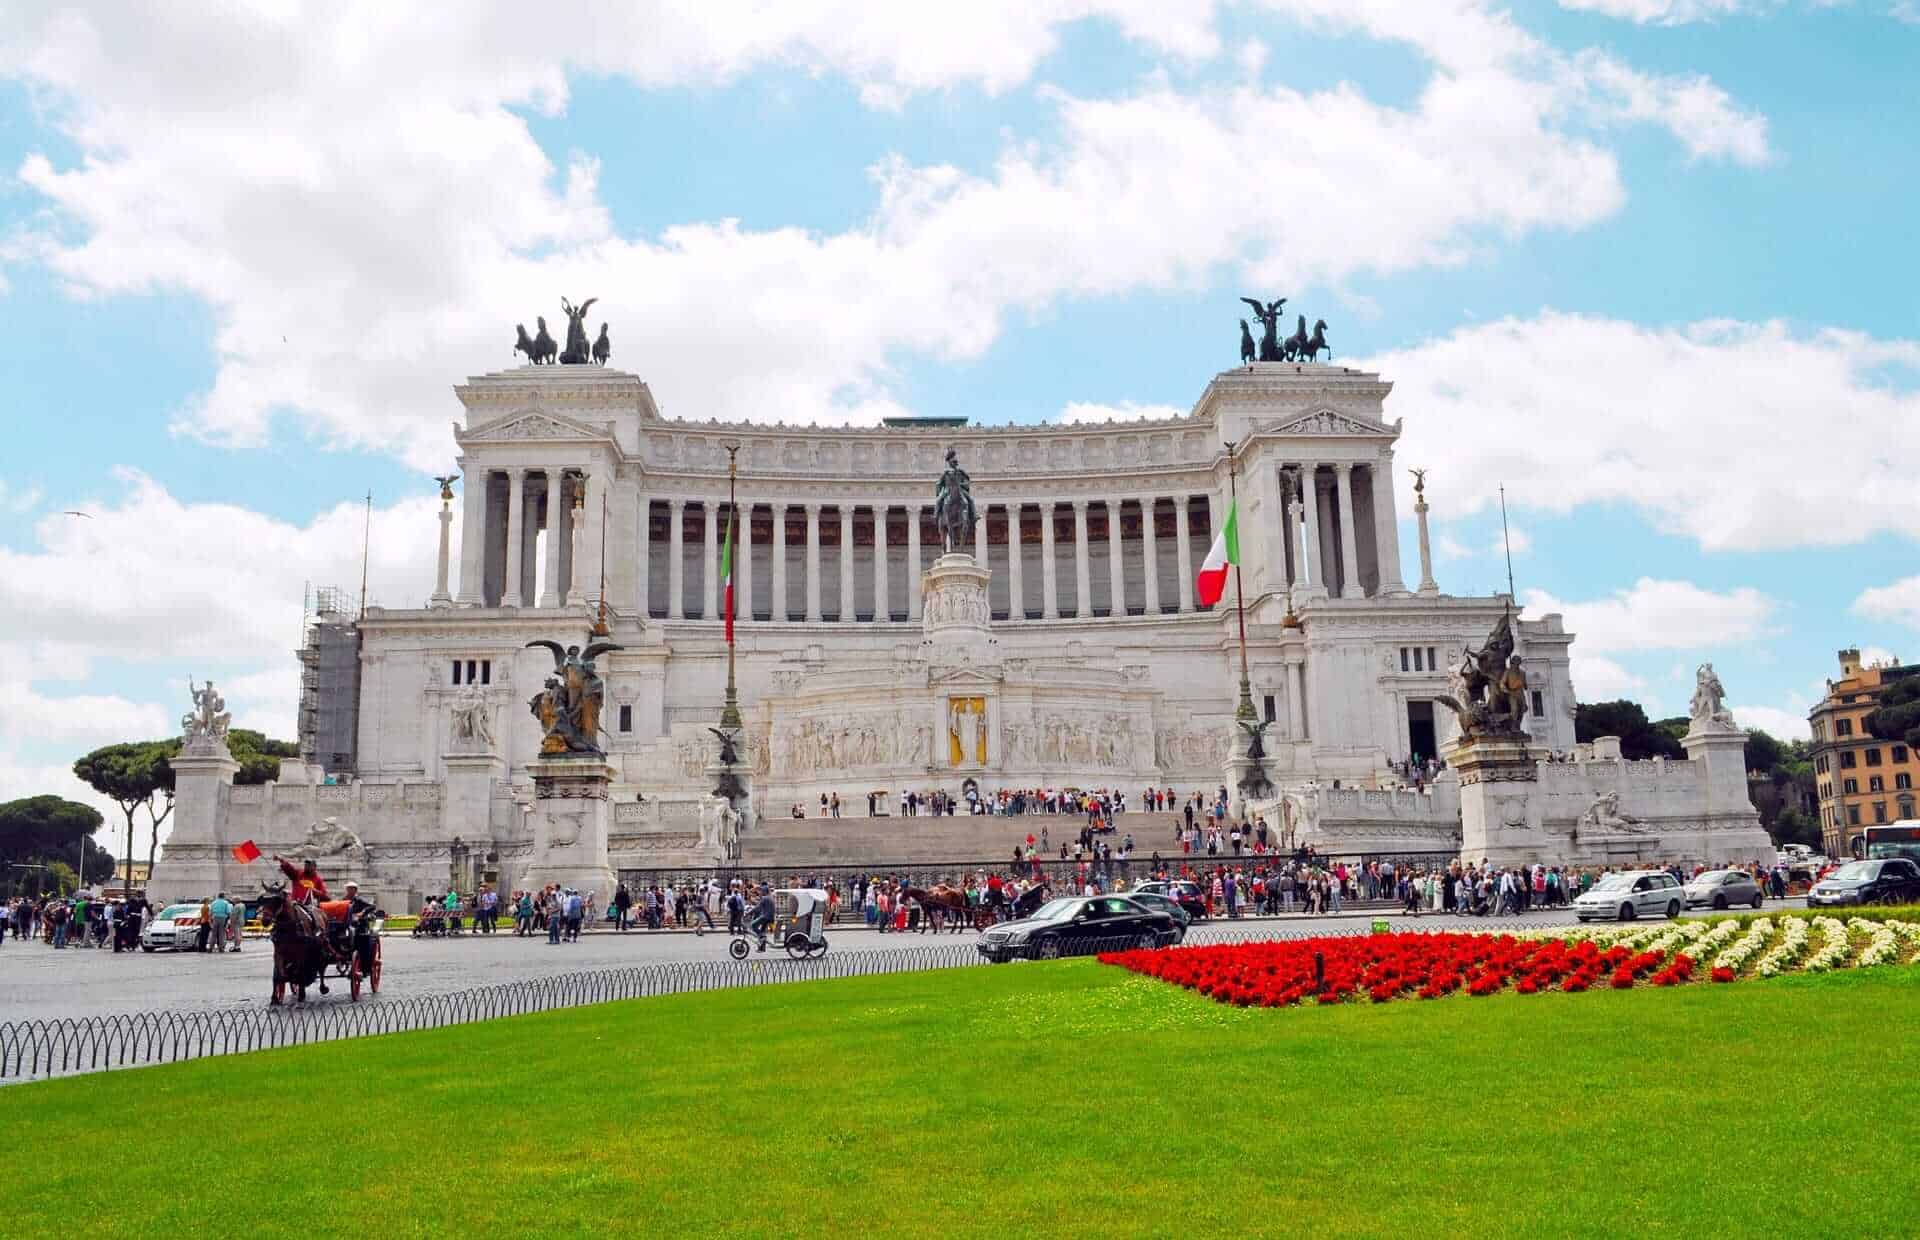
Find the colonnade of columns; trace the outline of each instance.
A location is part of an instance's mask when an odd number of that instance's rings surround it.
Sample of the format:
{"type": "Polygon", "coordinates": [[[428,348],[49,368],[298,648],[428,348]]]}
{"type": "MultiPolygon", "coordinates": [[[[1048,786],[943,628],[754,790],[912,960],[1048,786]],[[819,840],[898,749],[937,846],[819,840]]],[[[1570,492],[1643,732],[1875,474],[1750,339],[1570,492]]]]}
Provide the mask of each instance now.
{"type": "Polygon", "coordinates": [[[1358,598],[1403,592],[1397,523],[1394,512],[1390,480],[1371,463],[1324,463],[1307,460],[1280,466],[1283,499],[1278,517],[1284,554],[1274,557],[1283,581],[1301,593],[1344,598],[1358,598]]]}
{"type": "MultiPolygon", "coordinates": [[[[1044,502],[995,502],[977,497],[978,521],[963,548],[995,573],[992,595],[996,619],[1048,619],[1196,611],[1192,574],[1200,554],[1192,544],[1210,539],[1220,519],[1209,496],[1175,495],[1044,502]],[[1176,544],[1171,564],[1161,565],[1162,549],[1169,538],[1176,544]],[[1070,558],[1072,576],[1064,579],[1059,559],[1070,558]],[[1095,544],[1096,524],[1104,522],[1104,539],[1095,544]],[[1162,580],[1169,570],[1178,577],[1178,585],[1162,580]]],[[[919,620],[921,574],[941,551],[930,503],[832,505],[808,501],[742,502],[734,572],[736,621],[919,620]],[[755,582],[757,540],[770,543],[760,566],[768,570],[765,587],[755,582]],[[800,573],[796,599],[791,576],[800,573]]],[[[665,588],[651,590],[643,567],[640,589],[650,614],[663,618],[718,618],[719,534],[727,527],[726,505],[674,498],[643,503],[639,555],[650,560],[654,517],[665,517],[665,588]],[[686,554],[688,519],[698,521],[701,546],[697,562],[686,554]],[[687,585],[689,570],[701,577],[697,591],[687,585]]]]}
{"type": "Polygon", "coordinates": [[[454,602],[462,606],[558,607],[564,602],[579,602],[582,583],[573,580],[576,510],[586,507],[591,480],[580,470],[513,468],[473,471],[464,480],[460,591],[454,602]],[[545,534],[544,557],[541,552],[541,535],[545,534]]]}

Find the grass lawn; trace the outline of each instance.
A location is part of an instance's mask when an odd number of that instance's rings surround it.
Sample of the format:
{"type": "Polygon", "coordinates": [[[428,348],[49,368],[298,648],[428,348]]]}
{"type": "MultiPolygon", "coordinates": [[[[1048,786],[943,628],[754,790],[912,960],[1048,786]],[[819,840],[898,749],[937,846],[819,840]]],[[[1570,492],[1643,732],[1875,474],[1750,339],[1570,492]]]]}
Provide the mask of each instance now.
{"type": "Polygon", "coordinates": [[[16,1136],[0,1184],[0,1217],[20,1236],[83,1225],[90,1234],[201,1234],[212,1223],[248,1231],[303,1219],[330,1234],[788,1234],[1277,1234],[1632,1234],[1913,1235],[1920,1213],[1914,1139],[1920,1128],[1920,966],[1736,984],[1275,1010],[1237,1009],[1089,960],[686,994],[460,1027],[0,1089],[0,1130],[16,1136]]]}

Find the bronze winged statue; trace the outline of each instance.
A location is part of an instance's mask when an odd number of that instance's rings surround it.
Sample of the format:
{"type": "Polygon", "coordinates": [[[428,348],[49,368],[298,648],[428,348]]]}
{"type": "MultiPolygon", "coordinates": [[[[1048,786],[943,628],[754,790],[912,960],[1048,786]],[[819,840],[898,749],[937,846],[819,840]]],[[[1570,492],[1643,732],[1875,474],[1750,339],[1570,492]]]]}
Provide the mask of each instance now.
{"type": "Polygon", "coordinates": [[[1256,299],[1243,296],[1241,300],[1250,306],[1263,324],[1263,335],[1260,343],[1258,359],[1263,362],[1276,362],[1285,360],[1278,335],[1277,324],[1280,311],[1287,299],[1283,298],[1264,304],[1256,299]]]}
{"type": "Polygon", "coordinates": [[[577,754],[602,755],[597,740],[605,687],[593,661],[601,654],[625,648],[613,642],[595,641],[583,648],[575,646],[564,647],[551,640],[528,641],[527,648],[540,647],[548,650],[554,658],[554,676],[548,680],[546,688],[530,702],[530,708],[546,729],[541,748],[542,755],[577,754]]]}

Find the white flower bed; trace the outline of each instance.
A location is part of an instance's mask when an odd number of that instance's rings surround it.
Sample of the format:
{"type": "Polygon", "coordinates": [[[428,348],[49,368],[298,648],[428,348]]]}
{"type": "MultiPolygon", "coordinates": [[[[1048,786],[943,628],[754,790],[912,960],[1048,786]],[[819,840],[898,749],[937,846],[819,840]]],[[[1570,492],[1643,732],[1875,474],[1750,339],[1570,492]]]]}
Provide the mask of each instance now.
{"type": "Polygon", "coordinates": [[[1792,918],[1784,922],[1781,942],[1759,960],[1754,969],[1759,976],[1770,978],[1788,970],[1806,954],[1810,937],[1809,925],[1804,919],[1792,918]]]}
{"type": "Polygon", "coordinates": [[[1689,945],[1688,954],[1700,960],[1710,954],[1721,950],[1741,933],[1741,925],[1730,919],[1711,923],[1693,923],[1701,928],[1701,934],[1689,945]]]}
{"type": "Polygon", "coordinates": [[[1738,972],[1765,944],[1772,936],[1774,927],[1770,919],[1762,917],[1751,923],[1745,935],[1724,949],[1712,963],[1712,968],[1726,968],[1738,972]]]}
{"type": "Polygon", "coordinates": [[[1870,936],[1868,944],[1861,952],[1856,963],[1857,967],[1866,968],[1897,962],[1900,953],[1898,932],[1895,927],[1898,923],[1873,923],[1855,917],[1848,924],[1852,929],[1870,936]]]}
{"type": "Polygon", "coordinates": [[[1809,972],[1824,972],[1830,969],[1844,967],[1852,952],[1849,933],[1846,926],[1837,919],[1827,916],[1812,918],[1813,928],[1818,931],[1823,945],[1808,958],[1804,967],[1809,972]]]}

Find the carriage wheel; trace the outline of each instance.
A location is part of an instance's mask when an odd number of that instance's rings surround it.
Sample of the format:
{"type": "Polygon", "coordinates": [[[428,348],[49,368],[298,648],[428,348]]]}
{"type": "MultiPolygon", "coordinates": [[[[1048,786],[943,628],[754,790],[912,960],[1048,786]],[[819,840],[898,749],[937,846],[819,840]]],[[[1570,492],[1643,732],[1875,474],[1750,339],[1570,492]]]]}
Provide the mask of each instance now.
{"type": "Polygon", "coordinates": [[[826,954],[828,947],[827,941],[823,936],[817,944],[810,946],[809,957],[820,957],[826,954]]]}
{"type": "Polygon", "coordinates": [[[359,1001],[363,976],[359,954],[355,952],[352,956],[348,969],[351,1001],[355,1002],[359,1001]]]}
{"type": "Polygon", "coordinates": [[[791,958],[798,960],[807,958],[810,951],[810,942],[802,935],[795,934],[788,937],[785,943],[785,949],[791,958]]]}

